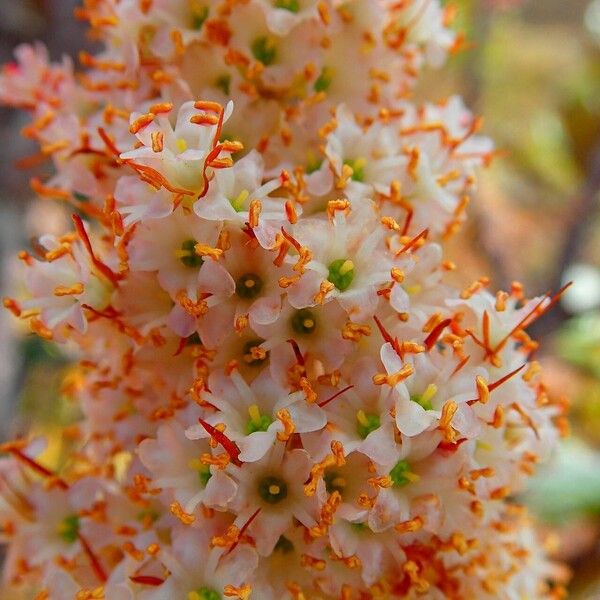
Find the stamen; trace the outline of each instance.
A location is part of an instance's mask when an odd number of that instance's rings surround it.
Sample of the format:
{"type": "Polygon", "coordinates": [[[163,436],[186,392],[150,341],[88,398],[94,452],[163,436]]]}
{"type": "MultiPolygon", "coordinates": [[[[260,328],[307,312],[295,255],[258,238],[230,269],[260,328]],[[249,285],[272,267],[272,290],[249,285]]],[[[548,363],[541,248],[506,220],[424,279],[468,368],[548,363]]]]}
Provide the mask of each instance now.
{"type": "Polygon", "coordinates": [[[239,600],[249,600],[252,593],[252,587],[248,584],[243,584],[242,586],[236,587],[230,584],[224,585],[224,596],[227,597],[236,598],[239,600]]]}
{"type": "Polygon", "coordinates": [[[141,115],[141,116],[134,120],[129,129],[130,133],[135,134],[139,132],[139,131],[147,126],[154,121],[155,115],[151,113],[141,115]]]}
{"type": "Polygon", "coordinates": [[[348,386],[341,390],[337,392],[332,396],[318,404],[318,406],[322,408],[324,407],[335,399],[354,387],[354,385],[348,385],[348,386]]]}
{"type": "Polygon", "coordinates": [[[157,587],[163,584],[165,580],[159,577],[148,575],[135,575],[128,578],[136,584],[157,587]]]}
{"type": "Polygon", "coordinates": [[[159,153],[163,151],[164,143],[164,135],[161,131],[156,131],[151,134],[152,149],[155,153],[159,153]]]}
{"type": "Polygon", "coordinates": [[[186,513],[178,502],[173,502],[170,506],[170,512],[181,521],[184,525],[191,525],[195,521],[196,517],[192,514],[186,513]]]}
{"type": "Polygon", "coordinates": [[[452,319],[446,319],[437,324],[425,340],[424,343],[428,351],[432,349],[435,344],[443,331],[447,326],[451,324],[452,319]]]}
{"type": "Polygon", "coordinates": [[[199,422],[206,431],[225,449],[231,460],[231,462],[237,466],[241,466],[242,462],[238,459],[241,451],[235,442],[229,439],[225,434],[199,417],[199,422]]]}
{"type": "Polygon", "coordinates": [[[248,214],[248,224],[250,228],[256,228],[259,223],[259,219],[262,208],[261,202],[257,199],[253,199],[250,203],[248,214]]]}
{"type": "Polygon", "coordinates": [[[86,538],[79,533],[78,536],[81,545],[84,551],[88,557],[92,565],[93,570],[98,578],[102,583],[106,582],[108,578],[104,569],[98,558],[92,549],[86,538]]]}
{"type": "Polygon", "coordinates": [[[421,516],[417,516],[412,519],[399,523],[395,526],[395,530],[399,533],[411,533],[415,532],[419,530],[423,527],[424,522],[421,516]]]}
{"type": "Polygon", "coordinates": [[[251,366],[256,366],[262,364],[269,356],[269,352],[260,346],[265,340],[257,338],[248,342],[245,344],[242,352],[242,356],[245,363],[251,366]]]}
{"type": "Polygon", "coordinates": [[[279,421],[283,424],[284,429],[283,433],[282,431],[277,432],[277,439],[283,442],[287,442],[295,431],[296,427],[294,423],[288,410],[284,408],[277,411],[276,416],[279,421]]]}

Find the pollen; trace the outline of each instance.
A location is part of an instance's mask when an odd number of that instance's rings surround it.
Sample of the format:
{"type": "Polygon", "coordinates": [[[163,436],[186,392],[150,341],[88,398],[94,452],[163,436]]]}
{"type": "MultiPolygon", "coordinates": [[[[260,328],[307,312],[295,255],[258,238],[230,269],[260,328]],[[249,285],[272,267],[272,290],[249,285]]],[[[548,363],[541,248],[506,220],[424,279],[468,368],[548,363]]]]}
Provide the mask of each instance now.
{"type": "Polygon", "coordinates": [[[142,129],[146,127],[155,120],[155,114],[147,113],[149,114],[142,115],[135,120],[131,125],[129,129],[132,134],[136,134],[142,129]]]}

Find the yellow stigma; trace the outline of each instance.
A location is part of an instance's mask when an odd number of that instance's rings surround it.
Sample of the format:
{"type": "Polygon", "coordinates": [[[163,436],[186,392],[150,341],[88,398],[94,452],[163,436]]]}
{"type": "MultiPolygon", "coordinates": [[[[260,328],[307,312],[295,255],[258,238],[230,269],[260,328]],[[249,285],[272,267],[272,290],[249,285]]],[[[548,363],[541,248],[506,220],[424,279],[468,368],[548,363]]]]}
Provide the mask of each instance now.
{"type": "Polygon", "coordinates": [[[175,257],[179,259],[191,256],[193,256],[196,254],[192,251],[187,249],[179,249],[175,251],[175,257]]]}
{"type": "Polygon", "coordinates": [[[179,152],[182,153],[187,150],[187,142],[182,138],[178,138],[176,141],[176,145],[179,152]]]}
{"type": "Polygon", "coordinates": [[[253,288],[255,286],[256,282],[252,279],[246,279],[244,283],[245,287],[249,289],[253,288]]]}
{"type": "Polygon", "coordinates": [[[438,390],[438,388],[435,384],[431,383],[433,384],[429,384],[421,396],[421,401],[424,403],[428,403],[436,394],[438,390]]]}
{"type": "Polygon", "coordinates": [[[239,193],[237,197],[231,200],[231,204],[234,209],[238,212],[242,210],[245,202],[251,193],[246,189],[244,189],[239,193]]]}
{"type": "Polygon", "coordinates": [[[419,283],[414,285],[405,287],[405,291],[410,295],[419,293],[422,289],[422,287],[419,283]]]}
{"type": "Polygon", "coordinates": [[[192,458],[188,463],[188,467],[193,470],[202,470],[206,467],[205,466],[200,459],[201,458],[192,458]]]}
{"type": "Polygon", "coordinates": [[[347,484],[345,478],[341,476],[336,476],[331,482],[332,485],[336,488],[345,488],[347,484]]]}
{"type": "Polygon", "coordinates": [[[315,323],[313,319],[308,318],[303,321],[303,326],[307,329],[311,329],[314,327],[315,323]]]}
{"type": "Polygon", "coordinates": [[[195,591],[190,591],[189,593],[188,591],[187,599],[190,600],[201,600],[200,595],[195,591]]]}
{"type": "Polygon", "coordinates": [[[272,484],[268,489],[270,494],[275,496],[279,494],[281,490],[280,486],[275,484],[272,484]]]}
{"type": "Polygon", "coordinates": [[[200,0],[189,0],[189,4],[191,12],[195,14],[201,14],[206,8],[207,7],[203,6],[200,0]]]}
{"type": "Polygon", "coordinates": [[[251,421],[255,422],[256,423],[260,422],[261,418],[261,414],[259,409],[257,405],[253,404],[249,406],[248,411],[251,421]]]}
{"type": "Polygon", "coordinates": [[[357,410],[356,416],[358,423],[366,427],[370,424],[363,410],[362,409],[358,411],[357,410]]]}
{"type": "Polygon", "coordinates": [[[354,263],[350,260],[348,259],[343,263],[339,269],[339,274],[343,276],[354,269],[354,263]]]}

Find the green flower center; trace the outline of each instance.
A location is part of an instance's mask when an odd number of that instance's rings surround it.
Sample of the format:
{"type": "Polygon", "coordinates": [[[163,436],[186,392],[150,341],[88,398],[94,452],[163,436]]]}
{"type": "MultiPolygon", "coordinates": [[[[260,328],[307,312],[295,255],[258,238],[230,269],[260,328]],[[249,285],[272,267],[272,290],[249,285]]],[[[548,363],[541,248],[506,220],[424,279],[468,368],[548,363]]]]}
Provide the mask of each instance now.
{"type": "Polygon", "coordinates": [[[274,420],[268,414],[261,414],[257,405],[253,404],[247,409],[251,419],[247,422],[246,429],[247,436],[255,432],[266,431],[274,420]]]}
{"type": "Polygon", "coordinates": [[[148,522],[153,523],[158,519],[160,515],[155,510],[149,509],[141,511],[136,515],[136,519],[142,522],[148,522]]]}
{"type": "Polygon", "coordinates": [[[230,198],[229,200],[231,205],[236,212],[241,212],[245,210],[245,205],[246,201],[250,195],[249,190],[245,189],[240,192],[236,198],[230,198]]]}
{"type": "Polygon", "coordinates": [[[313,153],[309,153],[306,169],[306,173],[310,175],[320,169],[323,163],[323,159],[316,156],[313,153]]]}
{"type": "Polygon", "coordinates": [[[256,355],[256,350],[253,353],[253,349],[257,349],[265,340],[257,338],[248,342],[244,345],[243,352],[243,359],[246,364],[252,366],[257,366],[263,364],[267,359],[269,355],[269,352],[265,352],[262,358],[256,355]]]}
{"type": "Polygon", "coordinates": [[[75,542],[78,538],[79,531],[80,527],[80,518],[76,515],[70,515],[63,520],[59,527],[59,534],[62,539],[67,543],[71,543],[75,542]]]}
{"type": "Polygon", "coordinates": [[[389,474],[393,482],[393,486],[400,487],[405,486],[411,482],[410,473],[410,466],[408,462],[404,460],[400,460],[392,469],[389,474]]]}
{"type": "Polygon", "coordinates": [[[338,290],[343,291],[349,288],[353,281],[355,274],[354,263],[348,259],[343,258],[333,261],[329,266],[328,279],[338,290]]]}
{"type": "Polygon", "coordinates": [[[352,169],[352,180],[359,182],[363,182],[365,178],[365,170],[366,160],[363,158],[358,158],[356,159],[348,159],[344,161],[344,164],[348,166],[352,169]]]}
{"type": "Polygon", "coordinates": [[[212,475],[208,466],[205,466],[204,469],[198,471],[199,478],[201,483],[202,487],[206,487],[206,486],[212,475]]]}
{"type": "Polygon", "coordinates": [[[371,530],[370,529],[367,523],[363,522],[353,522],[352,524],[351,522],[351,527],[355,532],[360,533],[367,531],[371,530]]]}
{"type": "Polygon", "coordinates": [[[73,196],[77,201],[82,202],[88,202],[90,198],[89,196],[80,192],[74,191],[73,196]]]}
{"type": "Polygon", "coordinates": [[[366,413],[362,410],[359,410],[356,415],[357,421],[357,432],[360,437],[364,439],[373,431],[379,428],[381,424],[379,415],[374,413],[366,413]]]}
{"type": "Polygon", "coordinates": [[[425,390],[422,394],[414,394],[410,396],[411,401],[415,402],[421,406],[426,410],[433,410],[433,406],[431,400],[436,394],[438,389],[435,384],[429,384],[425,390]]]}
{"type": "Polygon", "coordinates": [[[188,600],[222,600],[222,595],[213,588],[201,587],[194,591],[188,593],[188,600]]]}
{"type": "Polygon", "coordinates": [[[188,239],[182,243],[178,256],[181,263],[185,266],[191,268],[197,268],[201,267],[204,261],[200,256],[195,253],[195,248],[197,241],[193,239],[188,239]]]}
{"type": "Polygon", "coordinates": [[[273,64],[277,56],[277,49],[276,42],[272,36],[262,36],[255,39],[251,46],[251,50],[254,58],[266,66],[273,64]]]}
{"type": "Polygon", "coordinates": [[[262,279],[258,275],[251,273],[247,273],[238,278],[236,282],[236,292],[239,297],[245,299],[254,299],[259,295],[262,289],[263,285],[262,279]]]}
{"type": "Polygon", "coordinates": [[[231,77],[229,74],[223,74],[218,77],[215,82],[215,86],[221,90],[226,95],[230,95],[231,77]]]}
{"type": "Polygon", "coordinates": [[[423,399],[421,395],[416,394],[410,396],[411,401],[415,402],[421,406],[426,410],[432,410],[433,407],[431,401],[427,401],[423,399]]]}
{"type": "Polygon", "coordinates": [[[314,84],[314,88],[315,92],[324,92],[328,90],[332,82],[334,74],[334,70],[330,67],[324,66],[314,84]]]}
{"type": "Polygon", "coordinates": [[[294,546],[292,542],[287,538],[283,535],[281,535],[276,544],[274,550],[280,552],[284,554],[288,554],[294,551],[294,546]]]}
{"type": "Polygon", "coordinates": [[[295,332],[299,334],[311,334],[315,331],[317,324],[314,314],[310,309],[302,309],[297,311],[296,311],[291,320],[292,327],[295,332]]]}
{"type": "Polygon", "coordinates": [[[261,498],[268,504],[276,504],[287,498],[287,484],[280,478],[272,476],[267,476],[260,481],[258,487],[258,492],[261,498]]]}
{"type": "Polygon", "coordinates": [[[298,13],[300,9],[300,5],[299,0],[274,0],[274,7],[284,9],[294,13],[298,13]]]}
{"type": "Polygon", "coordinates": [[[204,464],[199,458],[193,458],[189,463],[190,468],[197,471],[200,483],[203,488],[205,487],[212,476],[209,466],[204,464]]]}

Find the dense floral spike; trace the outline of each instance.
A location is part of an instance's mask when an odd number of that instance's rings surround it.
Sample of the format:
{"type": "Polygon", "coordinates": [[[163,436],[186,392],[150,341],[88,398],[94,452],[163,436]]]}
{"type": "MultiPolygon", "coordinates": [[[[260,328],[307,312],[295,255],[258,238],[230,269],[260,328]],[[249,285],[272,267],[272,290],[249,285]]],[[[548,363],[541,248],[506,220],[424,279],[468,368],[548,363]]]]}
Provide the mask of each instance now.
{"type": "Polygon", "coordinates": [[[81,362],[65,388],[79,403],[82,420],[64,432],[76,451],[58,473],[49,467],[41,438],[6,443],[0,467],[0,508],[7,551],[5,578],[14,590],[36,599],[185,600],[337,600],[397,598],[504,599],[560,597],[561,590],[523,508],[506,499],[520,491],[537,463],[547,457],[564,425],[563,405],[548,398],[525,328],[555,303],[555,296],[525,301],[519,284],[493,297],[484,278],[461,292],[447,283],[443,241],[458,230],[476,182],[476,170],[494,156],[491,142],[477,134],[481,124],[456,97],[416,107],[409,96],[422,68],[439,66],[462,42],[448,27],[454,11],[435,0],[88,0],[77,12],[104,46],[98,55],[81,54],[77,78],[69,61],[51,65],[42,46],[20,47],[0,78],[0,98],[32,113],[24,134],[40,143],[40,157],[55,166],[49,181],[31,180],[36,194],[65,203],[74,215],[72,230],[59,237],[43,236],[22,254],[28,294],[4,303],[39,336],[79,347],[81,362]]]}

